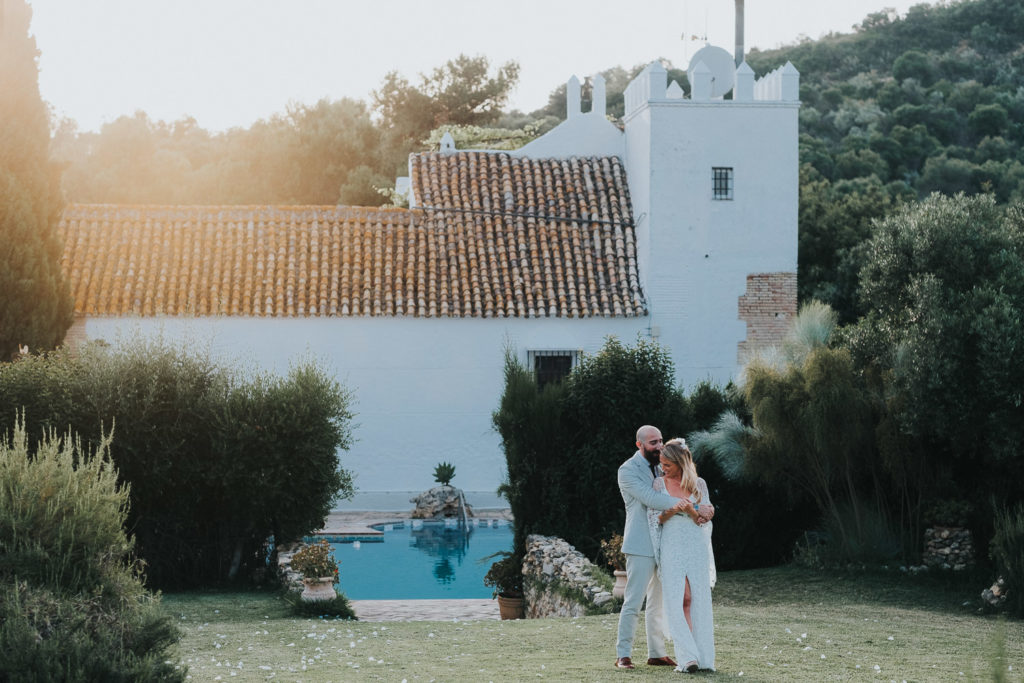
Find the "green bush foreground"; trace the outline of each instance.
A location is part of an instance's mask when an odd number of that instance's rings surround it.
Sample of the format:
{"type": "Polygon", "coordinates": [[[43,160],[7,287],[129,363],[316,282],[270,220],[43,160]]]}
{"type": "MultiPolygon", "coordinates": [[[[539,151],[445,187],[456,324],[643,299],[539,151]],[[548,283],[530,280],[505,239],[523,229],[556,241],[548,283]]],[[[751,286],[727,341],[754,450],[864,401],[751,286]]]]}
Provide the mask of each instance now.
{"type": "Polygon", "coordinates": [[[128,487],[118,485],[116,472],[107,455],[106,440],[91,456],[68,436],[61,439],[50,432],[30,456],[24,422],[19,420],[9,441],[7,434],[0,442],[0,680],[25,682],[72,681],[183,681],[185,672],[168,661],[167,651],[179,634],[172,621],[159,610],[159,599],[144,589],[138,569],[132,561],[132,543],[123,530],[127,512],[128,487]]]}

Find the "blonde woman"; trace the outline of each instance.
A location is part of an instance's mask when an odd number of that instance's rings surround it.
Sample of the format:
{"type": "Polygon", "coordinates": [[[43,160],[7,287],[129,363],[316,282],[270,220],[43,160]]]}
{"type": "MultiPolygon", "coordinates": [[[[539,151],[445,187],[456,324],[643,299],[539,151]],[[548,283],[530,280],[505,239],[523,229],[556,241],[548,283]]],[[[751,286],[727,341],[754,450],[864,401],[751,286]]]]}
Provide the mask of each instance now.
{"type": "Polygon", "coordinates": [[[660,456],[662,475],[653,482],[655,490],[680,499],[682,506],[664,511],[650,510],[648,514],[659,574],[661,578],[664,610],[669,632],[674,644],[676,659],[680,664],[676,670],[691,672],[715,668],[714,630],[711,597],[709,544],[702,525],[709,523],[714,514],[706,482],[698,476],[691,454],[683,439],[674,439],[665,443],[660,456]]]}

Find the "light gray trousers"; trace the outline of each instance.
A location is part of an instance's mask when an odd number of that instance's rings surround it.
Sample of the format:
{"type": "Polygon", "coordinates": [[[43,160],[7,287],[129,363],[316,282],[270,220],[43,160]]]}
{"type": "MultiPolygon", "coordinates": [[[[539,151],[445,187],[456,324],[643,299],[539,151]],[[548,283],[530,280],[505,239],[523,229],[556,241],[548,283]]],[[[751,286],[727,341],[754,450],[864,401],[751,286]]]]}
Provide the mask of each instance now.
{"type": "Polygon", "coordinates": [[[666,646],[665,642],[666,624],[663,611],[662,586],[656,570],[654,557],[626,554],[627,579],[623,603],[618,624],[617,657],[630,657],[634,640],[636,627],[643,602],[646,594],[645,625],[649,658],[658,658],[666,656],[666,646]]]}

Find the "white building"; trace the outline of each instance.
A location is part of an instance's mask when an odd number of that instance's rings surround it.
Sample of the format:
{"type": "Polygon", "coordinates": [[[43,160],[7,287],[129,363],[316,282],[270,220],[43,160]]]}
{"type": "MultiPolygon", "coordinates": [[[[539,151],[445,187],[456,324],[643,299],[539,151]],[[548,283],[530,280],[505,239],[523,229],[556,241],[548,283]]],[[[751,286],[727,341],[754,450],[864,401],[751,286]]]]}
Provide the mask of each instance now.
{"type": "Polygon", "coordinates": [[[209,345],[223,358],[279,372],[307,351],[324,362],[356,396],[355,445],[341,457],[361,492],[420,492],[433,484],[433,468],[443,460],[456,465],[456,484],[469,492],[493,492],[504,477],[504,458],[490,420],[503,388],[503,353],[508,346],[533,367],[560,372],[583,353],[596,352],[610,334],[629,344],[642,334],[669,348],[682,384],[729,380],[745,352],[778,341],[796,306],[798,166],[797,153],[798,74],[790,65],[757,81],[745,63],[737,71],[734,99],[713,99],[699,64],[689,98],[653,63],[627,89],[623,131],[606,119],[602,79],[595,77],[593,111],[581,112],[578,80],[569,81],[568,118],[560,126],[516,152],[457,151],[446,139],[441,151],[410,155],[410,210],[333,207],[187,207],[80,205],[68,206],[61,224],[65,242],[64,264],[75,297],[77,318],[68,340],[103,339],[112,343],[136,331],[209,345]]]}

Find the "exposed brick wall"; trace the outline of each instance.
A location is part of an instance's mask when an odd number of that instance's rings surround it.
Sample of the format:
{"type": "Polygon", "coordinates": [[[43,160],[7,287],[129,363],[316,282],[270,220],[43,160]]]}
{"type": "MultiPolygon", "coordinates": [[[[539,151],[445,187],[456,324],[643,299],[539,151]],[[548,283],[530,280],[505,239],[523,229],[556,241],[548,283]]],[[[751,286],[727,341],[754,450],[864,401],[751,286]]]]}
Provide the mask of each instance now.
{"type": "Polygon", "coordinates": [[[780,343],[797,311],[797,274],[792,272],[753,273],[747,276],[746,292],[738,300],[738,318],[746,322],[747,330],[746,339],[738,344],[737,362],[742,365],[749,356],[757,351],[780,343]]]}
{"type": "Polygon", "coordinates": [[[76,315],[72,324],[67,331],[64,340],[64,344],[68,346],[72,351],[77,350],[83,343],[87,341],[86,328],[86,319],[84,316],[76,315]]]}

